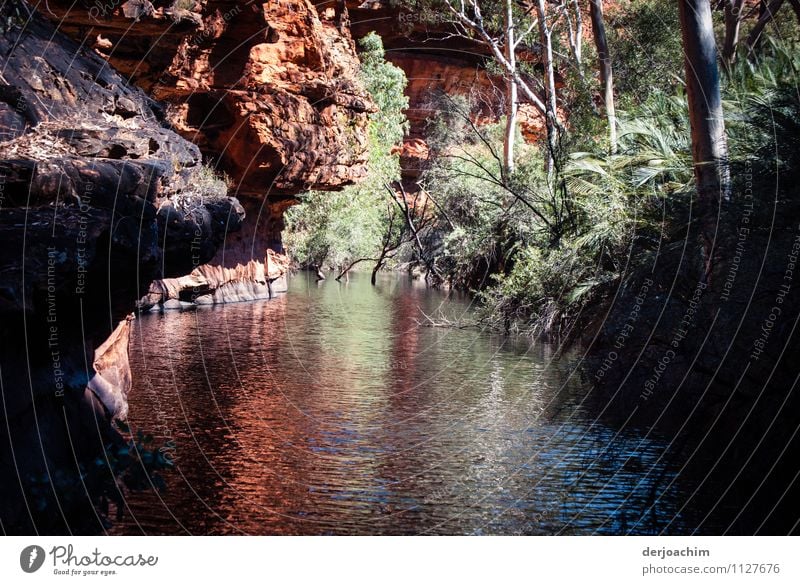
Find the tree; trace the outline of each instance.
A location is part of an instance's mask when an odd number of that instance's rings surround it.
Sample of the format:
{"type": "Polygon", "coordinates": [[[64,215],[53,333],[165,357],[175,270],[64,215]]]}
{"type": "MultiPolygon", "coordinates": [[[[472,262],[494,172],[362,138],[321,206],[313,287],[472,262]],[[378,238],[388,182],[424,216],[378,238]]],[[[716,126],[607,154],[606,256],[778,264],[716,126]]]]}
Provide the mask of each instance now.
{"type": "MultiPolygon", "coordinates": [[[[446,8],[454,18],[455,35],[470,39],[486,47],[494,60],[504,72],[507,78],[507,122],[505,151],[506,175],[509,169],[509,157],[513,157],[513,142],[515,134],[517,100],[511,100],[511,93],[521,91],[527,100],[546,118],[548,131],[548,150],[552,152],[553,139],[550,133],[559,127],[556,117],[549,114],[550,106],[539,97],[523,76],[516,59],[516,51],[536,27],[536,20],[523,29],[519,24],[519,17],[515,16],[514,6],[517,4],[511,0],[505,0],[503,30],[498,34],[494,31],[490,21],[486,20],[478,0],[458,1],[442,0],[446,8]]],[[[530,14],[532,8],[528,7],[525,14],[530,14]]]]}
{"type": "Polygon", "coordinates": [[[739,41],[741,23],[744,17],[743,6],[745,0],[723,0],[724,4],[724,20],[725,30],[721,57],[723,65],[728,73],[735,59],[737,46],[739,41]]]}
{"type": "MultiPolygon", "coordinates": [[[[755,8],[749,9],[745,0],[720,0],[724,13],[724,35],[721,54],[721,60],[726,73],[730,74],[732,64],[735,62],[737,50],[741,34],[742,23],[754,14],[755,8]]],[[[744,41],[748,58],[752,59],[758,49],[764,30],[768,24],[774,20],[778,12],[785,4],[785,0],[761,0],[758,5],[758,16],[753,26],[744,41]]],[[[800,22],[800,0],[788,0],[796,16],[800,22]]]]}
{"type": "Polygon", "coordinates": [[[748,57],[752,57],[759,44],[763,31],[767,24],[772,21],[775,15],[782,6],[785,0],[771,0],[768,2],[762,2],[762,9],[759,18],[748,36],[746,42],[748,57]]]}
{"type": "Polygon", "coordinates": [[[574,25],[568,9],[566,12],[566,18],[568,27],[567,38],[572,56],[575,61],[579,76],[582,80],[584,76],[583,69],[582,49],[583,31],[583,17],[579,0],[573,0],[569,3],[573,7],[575,24],[574,25]]]}
{"type": "MultiPolygon", "coordinates": [[[[514,160],[514,143],[516,138],[518,109],[518,84],[514,76],[506,74],[506,126],[504,140],[504,166],[506,174],[512,175],[515,169],[514,160]]],[[[516,57],[515,25],[512,0],[505,0],[505,26],[506,32],[505,55],[511,70],[517,70],[516,57]]]]}
{"type": "Polygon", "coordinates": [[[701,232],[706,260],[705,275],[709,281],[718,262],[719,246],[714,247],[717,240],[717,217],[722,202],[729,199],[730,179],[727,157],[727,143],[720,91],[716,47],[710,3],[706,0],[679,0],[679,12],[685,59],[685,68],[693,161],[701,218],[701,232]]]}
{"type": "Polygon", "coordinates": [[[677,3],[666,3],[662,0],[630,0],[626,4],[630,9],[603,13],[609,45],[614,49],[614,77],[615,105],[622,105],[627,112],[635,110],[655,94],[673,95],[678,88],[683,86],[684,56],[680,34],[676,34],[680,29],[677,3]]]}
{"type": "Polygon", "coordinates": [[[534,8],[537,14],[537,20],[542,51],[545,84],[545,117],[548,153],[547,158],[547,172],[550,177],[554,170],[554,162],[556,158],[558,145],[558,135],[560,127],[557,117],[557,106],[553,54],[553,45],[552,40],[554,25],[548,23],[548,14],[546,9],[545,0],[537,0],[534,8]]]}
{"type": "Polygon", "coordinates": [[[617,149],[617,137],[612,64],[606,35],[603,14],[602,0],[590,0],[590,15],[592,24],[594,40],[598,55],[600,77],[603,88],[603,104],[608,123],[610,151],[613,155],[617,149]]]}

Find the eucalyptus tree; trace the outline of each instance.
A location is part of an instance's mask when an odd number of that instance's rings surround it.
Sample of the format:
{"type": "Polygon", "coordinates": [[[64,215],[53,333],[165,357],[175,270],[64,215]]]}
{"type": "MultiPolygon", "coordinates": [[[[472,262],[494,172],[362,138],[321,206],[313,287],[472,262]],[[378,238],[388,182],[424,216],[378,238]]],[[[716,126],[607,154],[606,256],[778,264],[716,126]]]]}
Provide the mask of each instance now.
{"type": "Polygon", "coordinates": [[[617,149],[617,136],[614,91],[612,62],[605,29],[602,0],[589,0],[591,21],[593,30],[593,36],[598,56],[598,65],[603,92],[603,105],[608,124],[610,150],[613,155],[617,149]]]}
{"type": "Polygon", "coordinates": [[[746,38],[746,42],[748,57],[752,57],[758,45],[765,28],[774,18],[777,13],[784,4],[784,0],[770,0],[769,2],[763,1],[761,4],[761,10],[757,21],[746,38]]]}
{"type": "Polygon", "coordinates": [[[543,116],[548,117],[548,105],[542,100],[523,74],[517,56],[518,49],[536,29],[536,22],[530,20],[530,8],[512,0],[434,0],[434,4],[442,4],[452,18],[453,34],[473,41],[487,48],[492,58],[503,71],[506,82],[506,129],[504,141],[504,174],[509,175],[514,171],[514,139],[516,134],[517,116],[520,92],[543,116]]]}
{"type": "Polygon", "coordinates": [[[679,12],[685,60],[685,71],[694,171],[700,211],[701,231],[705,256],[705,276],[710,280],[720,262],[720,244],[718,240],[718,220],[722,205],[730,196],[730,173],[728,163],[727,141],[720,89],[715,38],[710,4],[708,0],[679,0],[679,12]]]}
{"type": "MultiPolygon", "coordinates": [[[[755,55],[766,28],[775,18],[782,7],[786,4],[786,0],[763,0],[756,5],[744,0],[718,0],[717,6],[721,6],[724,12],[724,32],[720,57],[725,71],[730,74],[732,64],[736,61],[737,50],[743,35],[742,30],[744,22],[749,21],[753,22],[749,32],[744,37],[744,43],[748,58],[752,59],[755,55]]],[[[796,17],[800,22],[800,0],[789,0],[789,4],[793,10],[796,17]]]]}
{"type": "Polygon", "coordinates": [[[513,141],[518,103],[517,95],[521,94],[544,118],[547,137],[546,160],[547,173],[552,175],[560,135],[563,128],[558,116],[557,88],[555,80],[554,40],[558,35],[558,28],[565,21],[568,29],[566,35],[572,55],[580,73],[582,61],[582,17],[579,3],[575,0],[434,0],[433,4],[438,4],[445,8],[452,18],[453,34],[473,41],[487,48],[489,54],[504,73],[506,80],[507,123],[504,153],[505,171],[513,170],[513,141]],[[536,47],[540,55],[543,74],[536,87],[531,83],[532,77],[524,72],[516,52],[532,46],[536,47]]]}

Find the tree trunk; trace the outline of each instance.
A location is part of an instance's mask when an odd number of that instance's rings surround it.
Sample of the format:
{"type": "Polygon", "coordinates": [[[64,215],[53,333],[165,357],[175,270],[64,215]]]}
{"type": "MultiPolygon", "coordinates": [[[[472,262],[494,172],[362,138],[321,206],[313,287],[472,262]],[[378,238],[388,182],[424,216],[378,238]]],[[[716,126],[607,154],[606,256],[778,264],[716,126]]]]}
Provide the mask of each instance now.
{"type": "Polygon", "coordinates": [[[572,0],[571,4],[574,10],[575,18],[575,27],[573,28],[571,19],[569,16],[569,10],[566,9],[568,29],[568,41],[572,55],[575,61],[577,70],[580,78],[584,79],[583,65],[582,60],[582,48],[583,26],[582,15],[579,0],[572,0]]]}
{"type": "Polygon", "coordinates": [[[334,280],[339,281],[344,277],[346,282],[349,282],[349,274],[352,269],[357,265],[362,262],[371,261],[375,261],[375,258],[360,258],[353,261],[345,267],[340,267],[340,271],[334,280]]]}
{"type": "MultiPolygon", "coordinates": [[[[462,27],[475,33],[489,49],[495,61],[516,81],[518,88],[539,112],[545,115],[546,111],[545,104],[522,77],[517,69],[508,63],[505,53],[498,40],[485,29],[481,21],[472,20],[467,14],[468,9],[463,2],[459,10],[450,0],[443,0],[448,10],[462,27]]],[[[471,38],[462,34],[457,34],[463,38],[471,38]]]]}
{"type": "Polygon", "coordinates": [[[574,3],[576,23],[574,46],[573,52],[574,52],[576,62],[580,70],[582,71],[582,51],[583,29],[583,22],[579,0],[575,0],[574,3]]]}
{"type": "MultiPolygon", "coordinates": [[[[514,156],[518,110],[518,84],[513,74],[507,74],[506,88],[507,116],[504,143],[504,176],[509,177],[515,170],[514,156]]],[[[506,38],[505,51],[507,60],[512,71],[516,71],[516,59],[513,8],[512,0],[506,0],[506,12],[505,16],[506,38]]]]}
{"type": "Polygon", "coordinates": [[[381,260],[375,264],[371,273],[371,276],[370,281],[372,286],[376,285],[377,274],[380,269],[381,269],[383,260],[381,260]]]}
{"type": "Polygon", "coordinates": [[[728,74],[732,64],[735,60],[741,26],[742,16],[742,7],[744,0],[725,0],[724,13],[725,33],[722,52],[722,62],[728,74]]]}
{"type": "Polygon", "coordinates": [[[608,121],[610,150],[613,155],[617,150],[617,135],[613,80],[613,71],[604,24],[602,0],[590,0],[590,15],[592,23],[593,35],[598,55],[600,77],[603,88],[603,106],[608,121]]]}
{"type": "Polygon", "coordinates": [[[553,174],[557,147],[557,133],[558,129],[557,110],[552,41],[552,32],[546,22],[546,15],[545,0],[537,0],[538,21],[540,34],[540,40],[543,51],[543,63],[545,74],[545,117],[547,136],[547,154],[546,169],[549,177],[553,174]]]}
{"type": "Polygon", "coordinates": [[[784,0],[771,0],[769,3],[764,5],[764,9],[761,13],[759,18],[748,36],[747,40],[748,56],[752,57],[759,44],[763,31],[767,24],[771,22],[778,10],[782,7],[784,0]]]}
{"type": "Polygon", "coordinates": [[[717,220],[722,202],[729,199],[729,182],[730,176],[727,158],[727,144],[720,92],[716,48],[710,4],[708,0],[679,0],[679,10],[685,59],[686,81],[694,171],[697,187],[701,225],[701,236],[704,248],[706,280],[710,281],[715,269],[720,263],[719,245],[715,246],[717,242],[717,220]]]}

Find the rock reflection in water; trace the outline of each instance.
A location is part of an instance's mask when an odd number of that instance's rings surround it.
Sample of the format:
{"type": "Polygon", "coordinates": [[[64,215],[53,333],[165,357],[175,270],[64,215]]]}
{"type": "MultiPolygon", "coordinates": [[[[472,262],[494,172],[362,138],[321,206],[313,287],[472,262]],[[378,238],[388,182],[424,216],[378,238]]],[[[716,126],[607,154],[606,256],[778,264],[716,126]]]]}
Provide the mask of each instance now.
{"type": "Polygon", "coordinates": [[[348,284],[315,282],[301,273],[291,281],[289,294],[270,301],[143,317],[136,322],[132,350],[134,389],[130,405],[131,427],[153,433],[159,441],[174,440],[176,468],[165,492],[131,494],[125,519],[113,528],[118,533],[267,534],[518,534],[658,532],[665,523],[680,532],[683,519],[674,517],[679,481],[663,496],[658,487],[672,472],[664,468],[663,445],[643,432],[605,427],[580,405],[587,391],[576,368],[580,353],[556,356],[551,346],[465,329],[432,328],[420,325],[422,314],[443,311],[453,319],[470,310],[468,298],[431,291],[405,279],[386,275],[374,289],[366,277],[357,276],[348,284]]]}

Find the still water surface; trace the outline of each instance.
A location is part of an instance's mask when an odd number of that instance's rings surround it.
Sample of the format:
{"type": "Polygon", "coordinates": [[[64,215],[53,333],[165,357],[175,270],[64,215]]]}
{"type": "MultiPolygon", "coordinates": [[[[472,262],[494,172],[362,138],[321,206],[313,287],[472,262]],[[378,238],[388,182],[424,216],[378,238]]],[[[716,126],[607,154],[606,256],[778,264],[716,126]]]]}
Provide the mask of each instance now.
{"type": "Polygon", "coordinates": [[[153,433],[158,441],[174,440],[175,470],[166,474],[167,490],[132,494],[124,519],[115,524],[114,532],[133,534],[528,534],[653,533],[669,524],[674,531],[681,528],[676,495],[660,493],[659,485],[670,483],[672,470],[663,467],[663,443],[633,428],[622,432],[601,423],[585,404],[589,388],[579,373],[580,350],[558,355],[553,346],[473,330],[429,327],[422,313],[458,318],[470,313],[470,298],[437,292],[403,278],[384,276],[374,288],[365,276],[356,275],[350,283],[317,282],[302,273],[290,281],[289,293],[269,302],[238,304],[186,312],[146,315],[137,320],[131,350],[134,387],[130,401],[131,429],[153,433]]]}

